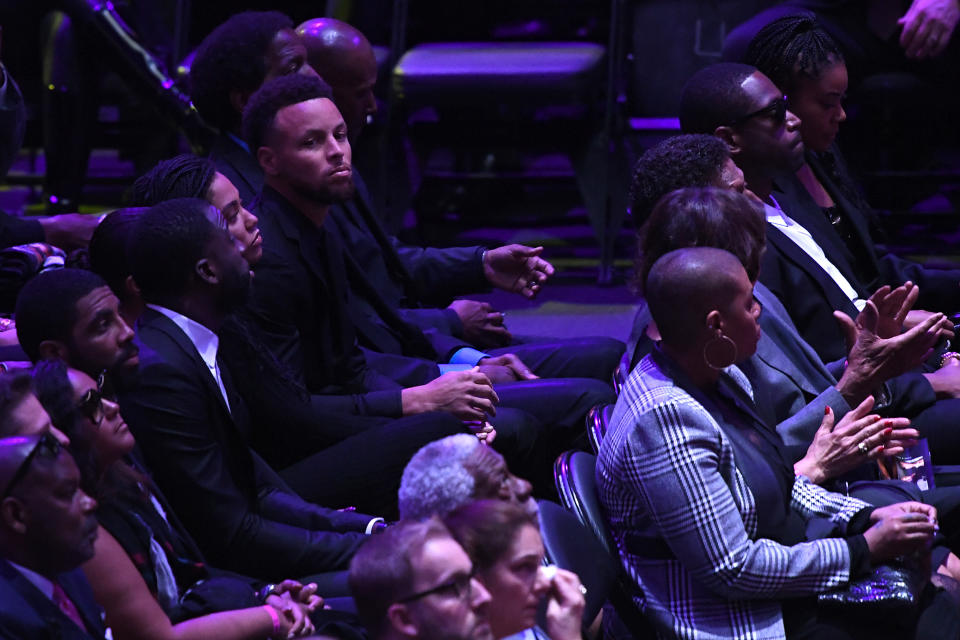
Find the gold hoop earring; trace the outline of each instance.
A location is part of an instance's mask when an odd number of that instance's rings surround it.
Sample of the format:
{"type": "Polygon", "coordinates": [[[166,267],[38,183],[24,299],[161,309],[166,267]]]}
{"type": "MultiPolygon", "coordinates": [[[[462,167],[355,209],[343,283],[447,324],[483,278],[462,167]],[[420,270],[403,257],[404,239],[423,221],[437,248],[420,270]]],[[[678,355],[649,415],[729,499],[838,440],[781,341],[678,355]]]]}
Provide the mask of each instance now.
{"type": "Polygon", "coordinates": [[[737,360],[738,353],[737,346],[731,338],[722,333],[719,333],[705,344],[703,348],[703,359],[706,365],[715,370],[721,370],[734,364],[737,360]],[[712,363],[710,355],[710,351],[714,351],[713,355],[728,356],[715,359],[712,363]],[[715,349],[719,347],[722,350],[726,350],[726,354],[721,353],[717,354],[715,349]],[[718,360],[725,363],[720,365],[714,364],[718,360]]]}

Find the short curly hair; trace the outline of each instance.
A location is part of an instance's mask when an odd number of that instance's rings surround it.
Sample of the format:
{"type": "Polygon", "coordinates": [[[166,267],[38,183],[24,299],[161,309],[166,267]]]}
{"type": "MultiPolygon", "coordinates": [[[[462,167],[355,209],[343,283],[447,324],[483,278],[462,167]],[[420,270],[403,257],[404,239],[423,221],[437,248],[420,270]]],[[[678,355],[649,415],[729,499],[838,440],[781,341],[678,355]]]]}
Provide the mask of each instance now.
{"type": "Polygon", "coordinates": [[[265,84],[251,96],[244,110],[243,117],[243,136],[254,155],[263,144],[268,132],[272,127],[278,112],[285,107],[314,99],[323,98],[333,101],[333,94],[329,85],[318,77],[299,74],[294,74],[275,78],[265,84]]]}
{"type": "Polygon", "coordinates": [[[677,189],[688,187],[700,187],[712,185],[718,177],[724,162],[730,156],[728,146],[716,136],[702,134],[688,134],[668,138],[645,152],[635,164],[630,187],[629,204],[631,216],[638,230],[648,218],[657,202],[665,195],[677,189]]]}
{"type": "Polygon", "coordinates": [[[240,123],[240,116],[230,102],[230,91],[237,90],[249,94],[253,93],[264,81],[267,72],[266,53],[272,40],[280,30],[293,29],[293,22],[288,16],[276,11],[246,11],[234,15],[216,28],[202,41],[197,50],[190,72],[191,99],[205,121],[224,131],[233,131],[240,123]]]}
{"type": "Polygon", "coordinates": [[[420,520],[435,515],[443,516],[473,499],[476,484],[473,474],[463,465],[481,445],[477,438],[470,434],[455,434],[430,443],[421,448],[411,459],[404,470],[398,494],[399,513],[402,519],[420,520]]]}

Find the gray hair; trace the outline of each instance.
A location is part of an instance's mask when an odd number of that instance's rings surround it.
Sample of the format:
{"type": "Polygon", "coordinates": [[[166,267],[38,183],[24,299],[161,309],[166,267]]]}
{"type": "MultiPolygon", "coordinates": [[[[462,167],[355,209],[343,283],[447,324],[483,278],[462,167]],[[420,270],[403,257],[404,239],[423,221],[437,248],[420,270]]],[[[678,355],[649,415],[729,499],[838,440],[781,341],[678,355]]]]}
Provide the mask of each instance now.
{"type": "Polygon", "coordinates": [[[425,445],[411,459],[403,473],[398,494],[399,512],[402,519],[422,520],[434,515],[443,516],[472,500],[475,488],[474,475],[464,466],[464,462],[482,445],[476,437],[470,434],[455,434],[425,445]]]}

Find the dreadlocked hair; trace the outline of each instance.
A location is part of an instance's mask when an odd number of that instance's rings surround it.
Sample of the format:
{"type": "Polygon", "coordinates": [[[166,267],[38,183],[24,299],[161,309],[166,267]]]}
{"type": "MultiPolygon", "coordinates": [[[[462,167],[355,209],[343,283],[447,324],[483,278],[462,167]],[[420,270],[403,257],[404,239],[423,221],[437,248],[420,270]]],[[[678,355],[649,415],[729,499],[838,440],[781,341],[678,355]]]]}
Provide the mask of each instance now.
{"type": "Polygon", "coordinates": [[[763,27],[749,44],[743,62],[756,67],[784,92],[789,94],[797,76],[816,78],[827,68],[843,61],[842,52],[836,43],[809,12],[779,18],[763,27]]]}

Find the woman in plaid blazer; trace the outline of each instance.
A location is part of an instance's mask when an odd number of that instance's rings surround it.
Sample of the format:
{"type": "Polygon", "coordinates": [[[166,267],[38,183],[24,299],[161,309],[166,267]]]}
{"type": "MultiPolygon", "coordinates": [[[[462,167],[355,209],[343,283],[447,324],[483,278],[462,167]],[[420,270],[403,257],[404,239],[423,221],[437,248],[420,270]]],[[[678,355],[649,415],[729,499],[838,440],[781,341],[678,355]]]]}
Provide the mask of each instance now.
{"type": "Polygon", "coordinates": [[[668,253],[651,268],[644,292],[661,336],[660,347],[642,360],[628,379],[611,419],[610,429],[600,451],[597,472],[598,491],[624,565],[637,585],[636,600],[662,636],[681,638],[740,638],[851,637],[842,630],[818,619],[813,597],[869,570],[871,564],[926,548],[936,528],[934,508],[910,502],[874,509],[864,502],[822,489],[794,471],[783,454],[781,439],[754,412],[750,384],[733,364],[752,355],[759,337],[758,310],[748,277],[737,259],[720,249],[694,248],[668,253]],[[815,516],[830,520],[842,537],[805,541],[805,521],[815,516]]]}

